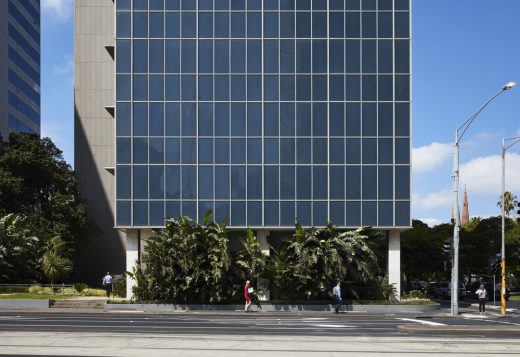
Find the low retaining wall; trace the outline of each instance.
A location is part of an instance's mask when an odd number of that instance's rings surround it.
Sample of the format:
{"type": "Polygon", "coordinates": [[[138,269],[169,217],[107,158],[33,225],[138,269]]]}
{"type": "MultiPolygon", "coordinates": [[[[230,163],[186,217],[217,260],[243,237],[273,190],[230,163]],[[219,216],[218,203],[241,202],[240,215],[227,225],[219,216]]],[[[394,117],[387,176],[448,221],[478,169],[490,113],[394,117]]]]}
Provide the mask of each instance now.
{"type": "Polygon", "coordinates": [[[50,300],[40,299],[30,299],[8,300],[0,300],[0,309],[5,308],[11,308],[18,309],[16,308],[24,309],[22,308],[33,309],[46,309],[50,308],[50,300]]]}
{"type": "MultiPolygon", "coordinates": [[[[226,305],[180,304],[105,304],[105,311],[122,310],[155,311],[173,311],[177,312],[186,311],[241,311],[245,307],[242,305],[226,305]]],[[[376,313],[428,313],[439,309],[440,305],[437,304],[427,305],[367,305],[346,304],[342,306],[342,311],[353,312],[376,313]]],[[[261,306],[251,305],[252,311],[269,312],[296,312],[303,311],[326,312],[334,311],[334,305],[281,304],[262,304],[261,306]]]]}

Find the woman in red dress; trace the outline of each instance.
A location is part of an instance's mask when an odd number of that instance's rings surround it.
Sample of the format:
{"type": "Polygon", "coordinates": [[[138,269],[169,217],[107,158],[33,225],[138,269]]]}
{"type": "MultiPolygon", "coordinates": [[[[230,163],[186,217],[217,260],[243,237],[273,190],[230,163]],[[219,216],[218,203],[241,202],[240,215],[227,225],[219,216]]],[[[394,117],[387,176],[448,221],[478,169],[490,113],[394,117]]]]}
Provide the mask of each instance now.
{"type": "Polygon", "coordinates": [[[244,288],[245,309],[245,312],[248,312],[251,304],[251,297],[250,288],[252,292],[252,288],[250,286],[250,281],[248,280],[245,285],[244,288]]]}

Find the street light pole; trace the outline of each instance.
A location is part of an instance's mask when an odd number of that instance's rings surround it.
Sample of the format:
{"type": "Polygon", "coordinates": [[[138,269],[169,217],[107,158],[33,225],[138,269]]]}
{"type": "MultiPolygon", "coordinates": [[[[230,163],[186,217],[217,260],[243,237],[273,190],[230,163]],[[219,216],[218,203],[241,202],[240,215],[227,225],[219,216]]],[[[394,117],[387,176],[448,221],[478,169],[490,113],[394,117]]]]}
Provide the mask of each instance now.
{"type": "Polygon", "coordinates": [[[458,193],[459,187],[459,145],[460,141],[469,127],[480,113],[498,96],[502,93],[514,87],[517,84],[514,82],[509,82],[503,86],[499,92],[492,97],[455,131],[455,139],[453,155],[453,207],[452,211],[455,216],[454,232],[453,237],[453,261],[451,283],[451,316],[458,316],[458,302],[459,250],[459,229],[460,225],[459,218],[458,193]]]}
{"type": "Polygon", "coordinates": [[[505,248],[505,156],[506,150],[510,148],[514,145],[520,142],[520,137],[515,137],[511,138],[507,138],[502,140],[502,191],[501,201],[502,211],[501,234],[501,315],[505,315],[506,311],[506,303],[505,296],[506,284],[505,279],[506,271],[505,248]],[[507,146],[505,145],[507,141],[513,141],[513,143],[507,146]]]}

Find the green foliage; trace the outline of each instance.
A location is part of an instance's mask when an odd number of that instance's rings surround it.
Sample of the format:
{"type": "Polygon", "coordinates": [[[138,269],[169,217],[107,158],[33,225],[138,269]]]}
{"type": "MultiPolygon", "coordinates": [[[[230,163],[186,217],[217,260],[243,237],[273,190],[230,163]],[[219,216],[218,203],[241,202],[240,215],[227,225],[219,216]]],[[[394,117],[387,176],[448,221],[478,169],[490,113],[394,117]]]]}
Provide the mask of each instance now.
{"type": "Polygon", "coordinates": [[[365,283],[374,277],[377,271],[377,259],[375,254],[368,243],[368,236],[363,228],[351,231],[340,232],[329,222],[326,227],[319,229],[314,228],[304,229],[297,223],[293,239],[287,242],[280,251],[274,252],[269,270],[269,278],[272,290],[272,296],[276,299],[300,299],[304,298],[308,300],[329,299],[331,295],[331,289],[337,280],[351,282],[345,286],[345,291],[352,287],[352,283],[365,283]]]}
{"type": "Polygon", "coordinates": [[[116,296],[122,298],[126,297],[126,274],[120,274],[122,275],[118,275],[114,276],[113,281],[113,292],[114,296],[116,296]]]}
{"type": "Polygon", "coordinates": [[[30,223],[24,216],[17,214],[9,214],[0,218],[0,281],[4,282],[18,282],[24,280],[33,282],[38,280],[40,243],[39,238],[32,235],[30,223]]]}
{"type": "Polygon", "coordinates": [[[422,299],[427,299],[427,295],[426,292],[418,290],[412,290],[410,291],[401,295],[401,300],[405,300],[422,299]]]}
{"type": "Polygon", "coordinates": [[[74,286],[74,288],[77,293],[81,293],[84,289],[89,288],[88,284],[84,283],[75,283],[74,286]]]}
{"type": "Polygon", "coordinates": [[[206,215],[203,225],[197,224],[188,217],[181,217],[177,220],[173,219],[168,221],[165,229],[158,231],[154,237],[148,241],[141,260],[144,269],[135,269],[130,274],[137,282],[137,286],[133,291],[138,300],[156,300],[179,303],[216,303],[223,302],[231,296],[238,294],[237,290],[233,290],[233,282],[228,274],[231,262],[228,252],[228,245],[227,230],[224,224],[220,225],[206,215]]]}
{"type": "Polygon", "coordinates": [[[73,265],[71,260],[64,256],[67,250],[67,244],[59,237],[53,237],[48,241],[46,251],[43,256],[42,263],[42,269],[44,274],[51,282],[51,284],[58,280],[62,281],[71,273],[73,265]]]}
{"type": "MultiPolygon", "coordinates": [[[[23,215],[30,229],[31,234],[39,238],[39,245],[36,250],[40,253],[39,259],[42,259],[43,246],[55,236],[59,236],[69,247],[63,254],[64,258],[71,260],[74,256],[75,251],[88,233],[92,231],[93,226],[86,213],[84,201],[79,196],[78,184],[71,168],[64,160],[61,152],[52,142],[49,138],[39,138],[25,134],[11,134],[7,143],[2,143],[0,151],[0,216],[12,213],[23,215]]],[[[15,283],[35,281],[34,274],[23,271],[19,274],[8,278],[5,282],[15,283]]],[[[57,261],[50,256],[46,258],[48,263],[57,261]]]]}
{"type": "MultiPolygon", "coordinates": [[[[509,219],[511,211],[513,211],[518,205],[518,201],[517,196],[512,193],[508,191],[504,192],[504,210],[505,214],[509,219]]],[[[501,208],[502,210],[502,195],[500,195],[498,203],[497,201],[497,206],[501,208]]]]}

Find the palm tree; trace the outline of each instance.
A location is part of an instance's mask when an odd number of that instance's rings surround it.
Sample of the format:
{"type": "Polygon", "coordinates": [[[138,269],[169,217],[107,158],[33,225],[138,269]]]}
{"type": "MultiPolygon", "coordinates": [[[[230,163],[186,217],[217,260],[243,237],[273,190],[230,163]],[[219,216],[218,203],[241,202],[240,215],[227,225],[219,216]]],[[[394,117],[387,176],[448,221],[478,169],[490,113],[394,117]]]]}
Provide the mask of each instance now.
{"type": "MultiPolygon", "coordinates": [[[[517,196],[508,191],[507,191],[505,192],[504,193],[504,210],[507,217],[510,218],[510,213],[518,204],[517,196]]],[[[501,208],[502,208],[502,196],[500,196],[498,203],[497,201],[497,206],[501,208]]]]}
{"type": "Polygon", "coordinates": [[[54,282],[58,280],[62,280],[70,274],[73,266],[72,261],[63,255],[67,250],[67,244],[58,236],[51,238],[47,244],[47,251],[44,253],[42,261],[42,267],[44,275],[51,281],[51,288],[54,294],[54,282]]]}

